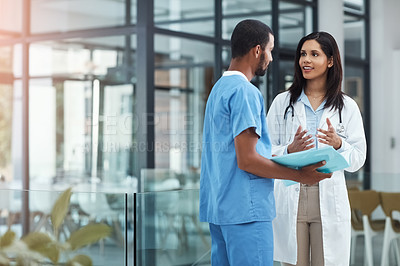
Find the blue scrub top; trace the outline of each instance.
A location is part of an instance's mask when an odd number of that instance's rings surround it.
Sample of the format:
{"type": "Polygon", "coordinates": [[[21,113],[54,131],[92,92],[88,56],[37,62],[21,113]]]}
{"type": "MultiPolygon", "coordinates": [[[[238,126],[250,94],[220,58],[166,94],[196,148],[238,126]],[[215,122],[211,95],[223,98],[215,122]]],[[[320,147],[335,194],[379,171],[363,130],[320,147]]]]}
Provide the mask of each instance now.
{"type": "Polygon", "coordinates": [[[204,122],[200,185],[200,220],[219,225],[237,224],[258,221],[271,221],[275,216],[275,204],[273,191],[274,183],[273,179],[259,177],[238,168],[234,142],[234,138],[247,129],[253,127],[259,138],[256,149],[259,154],[267,158],[271,158],[271,144],[268,134],[263,97],[259,90],[247,80],[242,73],[235,71],[227,71],[214,86],[209,96],[206,107],[204,122]]]}

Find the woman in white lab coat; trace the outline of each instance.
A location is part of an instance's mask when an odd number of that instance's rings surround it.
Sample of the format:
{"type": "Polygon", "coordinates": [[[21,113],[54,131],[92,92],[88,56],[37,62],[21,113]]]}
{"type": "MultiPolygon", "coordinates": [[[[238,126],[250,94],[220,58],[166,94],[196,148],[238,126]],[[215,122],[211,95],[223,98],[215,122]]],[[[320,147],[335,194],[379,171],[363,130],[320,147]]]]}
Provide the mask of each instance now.
{"type": "MultiPolygon", "coordinates": [[[[356,103],[341,91],[342,75],[342,67],[338,47],[335,40],[328,32],[316,32],[303,37],[299,42],[296,53],[294,81],[289,90],[280,94],[274,99],[267,116],[268,126],[272,144],[272,154],[278,155],[316,148],[320,148],[329,145],[334,147],[348,162],[350,166],[345,170],[351,172],[357,171],[363,166],[366,156],[366,143],[361,114],[356,103]]],[[[287,186],[281,180],[275,180],[276,217],[273,222],[274,234],[274,260],[282,262],[282,265],[343,266],[349,265],[351,232],[351,214],[346,185],[343,171],[335,171],[330,179],[326,179],[315,185],[309,186],[298,184],[287,186]]]]}

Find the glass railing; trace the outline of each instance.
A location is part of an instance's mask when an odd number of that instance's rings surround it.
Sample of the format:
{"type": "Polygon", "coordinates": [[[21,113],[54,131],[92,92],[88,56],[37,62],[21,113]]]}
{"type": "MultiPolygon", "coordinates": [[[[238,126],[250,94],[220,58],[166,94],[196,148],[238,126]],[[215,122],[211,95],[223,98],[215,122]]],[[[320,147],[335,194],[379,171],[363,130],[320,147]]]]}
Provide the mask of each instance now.
{"type": "Polygon", "coordinates": [[[170,191],[139,193],[136,194],[137,239],[136,256],[137,265],[210,265],[210,254],[211,242],[207,223],[200,223],[198,215],[199,190],[178,190],[176,191],[170,191]]]}
{"type": "MultiPolygon", "coordinates": [[[[197,182],[188,183],[183,187],[177,185],[176,178],[163,175],[155,175],[155,184],[147,183],[145,188],[160,190],[139,193],[128,187],[118,189],[102,184],[73,186],[71,190],[67,188],[56,187],[50,188],[58,191],[31,190],[27,191],[0,188],[0,264],[7,260],[12,265],[63,265],[74,260],[86,266],[90,260],[93,265],[158,265],[162,266],[175,265],[210,265],[210,254],[211,242],[208,225],[199,221],[199,189],[187,189],[197,182]],[[116,193],[119,189],[123,193],[116,193]]],[[[372,189],[379,191],[400,192],[400,174],[373,174],[368,177],[371,181],[372,189]]],[[[364,252],[360,245],[361,239],[352,254],[354,266],[364,262],[364,252]]],[[[355,184],[362,185],[362,179],[370,174],[348,178],[355,184]]],[[[374,249],[374,261],[379,260],[381,251],[374,249]]],[[[383,241],[383,234],[377,236],[378,241],[383,241]]],[[[379,216],[384,217],[382,209],[379,216]]],[[[280,265],[276,261],[274,265],[280,265]]]]}
{"type": "Polygon", "coordinates": [[[198,190],[182,190],[140,193],[121,193],[83,192],[80,186],[58,192],[0,189],[0,264],[21,265],[70,265],[69,262],[78,262],[82,265],[89,265],[88,260],[94,265],[204,265],[209,264],[210,241],[208,224],[199,222],[198,213],[198,190]]]}
{"type": "Polygon", "coordinates": [[[60,192],[38,191],[28,191],[0,189],[0,265],[50,265],[72,265],[73,261],[84,265],[105,265],[125,265],[127,248],[126,233],[128,229],[126,210],[127,206],[127,194],[117,194],[74,192],[70,189],[60,192]]]}

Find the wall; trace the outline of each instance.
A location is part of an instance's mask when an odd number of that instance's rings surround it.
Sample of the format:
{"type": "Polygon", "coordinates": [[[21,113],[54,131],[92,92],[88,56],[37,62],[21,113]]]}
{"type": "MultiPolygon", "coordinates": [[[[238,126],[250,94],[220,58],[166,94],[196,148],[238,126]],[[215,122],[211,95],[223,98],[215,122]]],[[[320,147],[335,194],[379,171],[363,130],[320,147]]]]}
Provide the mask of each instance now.
{"type": "MultiPolygon", "coordinates": [[[[371,152],[371,164],[372,172],[389,174],[394,173],[400,173],[400,168],[398,164],[400,160],[400,118],[396,118],[400,111],[400,106],[398,102],[400,99],[400,82],[398,79],[400,72],[400,34],[398,34],[398,21],[397,17],[400,12],[400,1],[396,0],[370,0],[371,34],[370,44],[371,66],[371,140],[367,151],[371,152]]],[[[327,31],[333,35],[337,41],[343,58],[344,50],[344,35],[343,24],[336,22],[343,21],[343,5],[342,1],[320,0],[318,5],[319,19],[319,30],[327,31]]]]}
{"type": "Polygon", "coordinates": [[[399,161],[400,155],[400,138],[399,134],[400,124],[400,120],[398,117],[399,109],[399,95],[400,85],[398,80],[400,72],[400,37],[398,27],[398,15],[400,12],[400,1],[396,0],[382,0],[378,1],[371,1],[371,37],[370,43],[371,45],[371,107],[371,147],[370,145],[372,173],[400,173],[399,161]]]}
{"type": "MultiPolygon", "coordinates": [[[[344,19],[343,2],[341,1],[323,0],[319,0],[318,5],[318,17],[319,31],[325,31],[331,34],[335,39],[339,47],[342,60],[344,57],[344,30],[343,23],[344,19]]],[[[344,62],[342,62],[344,68],[344,62]]]]}

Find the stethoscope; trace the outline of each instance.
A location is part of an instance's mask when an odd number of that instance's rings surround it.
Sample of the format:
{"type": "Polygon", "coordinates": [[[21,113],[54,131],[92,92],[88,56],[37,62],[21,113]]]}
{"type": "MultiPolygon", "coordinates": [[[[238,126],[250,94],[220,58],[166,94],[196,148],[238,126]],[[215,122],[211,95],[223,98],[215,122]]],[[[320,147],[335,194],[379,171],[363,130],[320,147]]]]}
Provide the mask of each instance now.
{"type": "MultiPolygon", "coordinates": [[[[339,122],[336,127],[336,134],[341,137],[343,138],[347,138],[346,137],[344,134],[345,132],[345,128],[342,122],[342,114],[340,109],[339,111],[339,122]]],[[[285,127],[285,133],[286,131],[286,125],[287,115],[289,111],[290,108],[291,112],[292,125],[293,127],[294,113],[294,108],[291,102],[286,108],[284,113],[285,127]]],[[[290,138],[289,142],[291,140],[291,136],[290,138]]]]}
{"type": "Polygon", "coordinates": [[[337,124],[336,129],[336,134],[343,138],[346,138],[345,134],[344,136],[345,130],[345,128],[342,122],[342,114],[340,109],[339,111],[339,124],[337,124]]]}

